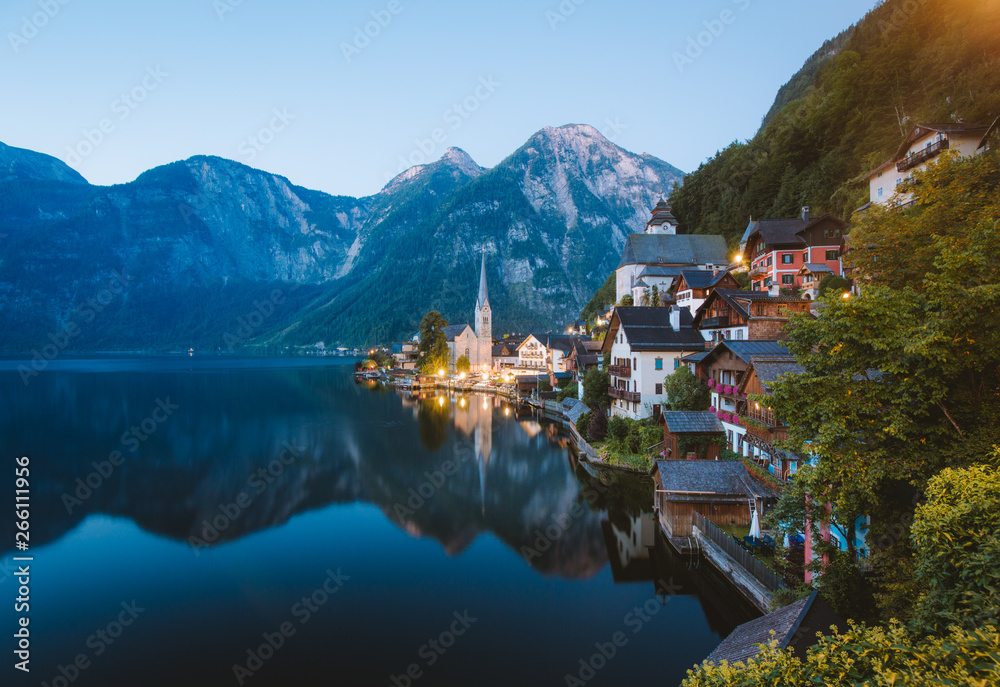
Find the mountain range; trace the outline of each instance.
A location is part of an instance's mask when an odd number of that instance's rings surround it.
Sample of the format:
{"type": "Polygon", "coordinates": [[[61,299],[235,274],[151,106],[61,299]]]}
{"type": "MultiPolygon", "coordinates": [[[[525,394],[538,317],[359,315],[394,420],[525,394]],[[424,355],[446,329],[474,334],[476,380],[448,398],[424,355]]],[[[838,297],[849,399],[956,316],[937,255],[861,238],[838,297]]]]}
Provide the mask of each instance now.
{"type": "Polygon", "coordinates": [[[424,313],[436,308],[453,324],[471,320],[481,255],[485,252],[496,331],[560,328],[575,316],[616,265],[627,234],[642,230],[653,205],[683,179],[682,171],[650,155],[629,153],[586,124],[543,128],[495,168],[482,168],[463,150],[450,147],[439,161],[405,170],[372,197],[341,197],[297,186],[288,179],[221,158],[199,156],[149,170],[128,184],[95,187],[57,158],[0,144],[0,309],[7,325],[0,333],[0,349],[10,352],[40,351],[44,346],[75,350],[276,349],[318,343],[353,346],[396,341],[413,335],[424,313]]]}

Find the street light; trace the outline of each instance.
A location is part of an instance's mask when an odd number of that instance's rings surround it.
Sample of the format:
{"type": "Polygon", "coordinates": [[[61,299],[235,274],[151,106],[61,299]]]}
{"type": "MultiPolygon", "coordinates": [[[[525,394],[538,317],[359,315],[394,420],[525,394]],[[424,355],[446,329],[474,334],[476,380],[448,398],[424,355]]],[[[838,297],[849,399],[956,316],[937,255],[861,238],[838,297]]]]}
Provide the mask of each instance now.
{"type": "Polygon", "coordinates": [[[848,291],[846,291],[842,294],[842,298],[845,300],[849,299],[851,297],[851,293],[848,291]]]}

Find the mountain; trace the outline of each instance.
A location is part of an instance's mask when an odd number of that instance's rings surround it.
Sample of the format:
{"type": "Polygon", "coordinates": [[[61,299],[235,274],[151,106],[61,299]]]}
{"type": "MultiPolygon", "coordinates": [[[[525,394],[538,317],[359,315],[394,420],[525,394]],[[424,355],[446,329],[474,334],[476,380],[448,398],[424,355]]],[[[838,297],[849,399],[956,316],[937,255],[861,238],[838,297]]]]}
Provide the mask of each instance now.
{"type": "Polygon", "coordinates": [[[13,147],[0,143],[0,182],[7,182],[17,180],[60,181],[83,184],[87,183],[86,179],[59,159],[37,152],[13,147]]]}
{"type": "Polygon", "coordinates": [[[866,15],[856,26],[824,45],[786,85],[758,133],[748,142],[734,142],[691,173],[670,197],[673,211],[688,232],[725,235],[735,244],[750,218],[796,217],[801,206],[810,206],[815,214],[830,213],[847,220],[867,199],[867,186],[859,178],[889,157],[899,146],[907,132],[919,122],[991,123],[1000,113],[1000,0],[980,0],[974,2],[886,0],[866,15]]]}
{"type": "Polygon", "coordinates": [[[497,167],[484,170],[464,150],[449,148],[439,161],[405,170],[373,197],[338,197],[294,185],[288,179],[221,158],[200,156],[149,170],[130,183],[107,187],[92,186],[62,169],[54,158],[7,148],[12,172],[0,185],[0,302],[7,326],[0,333],[0,350],[37,351],[55,339],[59,348],[114,350],[281,348],[288,345],[386,343],[412,335],[425,311],[438,308],[452,323],[471,320],[480,254],[485,250],[497,330],[559,327],[574,316],[617,262],[626,234],[643,229],[650,208],[682,178],[681,171],[649,155],[635,155],[616,146],[590,126],[572,125],[542,130],[497,167]],[[60,332],[74,332],[67,344],[60,332]]]}

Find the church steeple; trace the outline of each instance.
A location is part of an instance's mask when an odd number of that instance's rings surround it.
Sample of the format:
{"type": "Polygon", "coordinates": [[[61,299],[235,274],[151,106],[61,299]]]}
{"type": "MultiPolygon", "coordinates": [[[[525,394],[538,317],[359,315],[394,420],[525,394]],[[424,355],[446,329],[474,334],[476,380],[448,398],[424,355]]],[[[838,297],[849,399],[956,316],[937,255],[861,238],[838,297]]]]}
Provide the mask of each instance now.
{"type": "Polygon", "coordinates": [[[485,250],[482,257],[481,273],[478,296],[476,306],[477,311],[484,309],[485,305],[487,310],[489,303],[488,298],[488,294],[485,261],[485,250]]]}
{"type": "Polygon", "coordinates": [[[481,265],[481,271],[478,295],[475,310],[475,332],[477,339],[476,358],[472,363],[475,372],[488,373],[492,368],[492,333],[491,310],[488,297],[485,257],[486,253],[484,248],[481,265]]]}

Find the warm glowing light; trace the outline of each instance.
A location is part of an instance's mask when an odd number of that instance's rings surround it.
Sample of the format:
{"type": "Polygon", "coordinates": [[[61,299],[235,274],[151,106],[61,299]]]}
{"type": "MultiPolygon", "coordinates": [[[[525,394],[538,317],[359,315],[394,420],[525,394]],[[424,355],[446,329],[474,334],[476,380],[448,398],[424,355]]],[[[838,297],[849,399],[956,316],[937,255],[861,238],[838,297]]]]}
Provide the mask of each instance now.
{"type": "Polygon", "coordinates": [[[460,379],[464,380],[466,377],[466,373],[462,372],[459,376],[460,379]]]}
{"type": "Polygon", "coordinates": [[[438,405],[442,407],[444,406],[445,401],[444,397],[439,397],[438,400],[438,405]]]}
{"type": "Polygon", "coordinates": [[[443,369],[439,369],[438,374],[440,377],[444,377],[445,373],[445,370],[443,369]]]}
{"type": "Polygon", "coordinates": [[[462,400],[461,398],[459,404],[461,408],[464,408],[466,403],[465,399],[463,398],[462,400]]]}
{"type": "Polygon", "coordinates": [[[488,402],[485,398],[483,402],[483,407],[484,409],[488,409],[488,402]]]}
{"type": "Polygon", "coordinates": [[[504,412],[505,416],[509,416],[510,412],[510,408],[508,407],[507,406],[504,410],[504,412]]]}
{"type": "Polygon", "coordinates": [[[842,294],[842,298],[846,300],[850,298],[851,297],[851,293],[849,292],[845,292],[842,294]]]}

